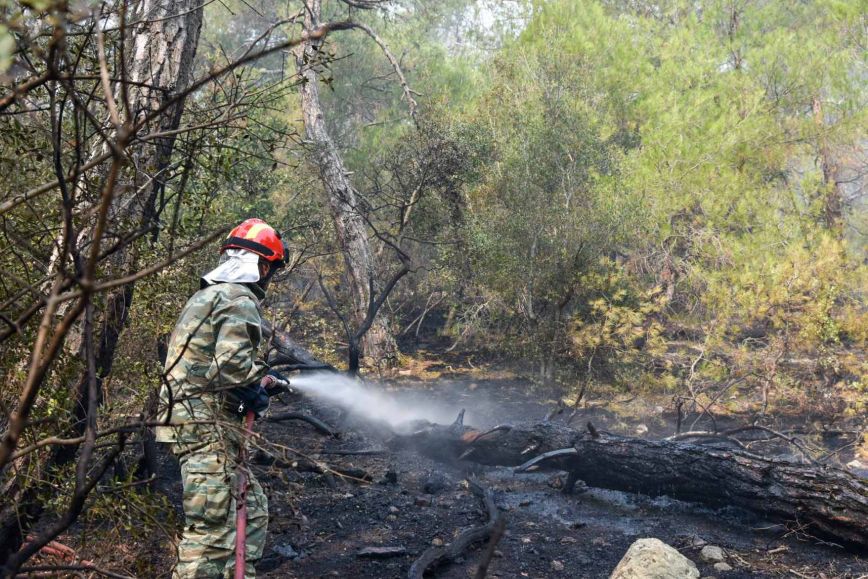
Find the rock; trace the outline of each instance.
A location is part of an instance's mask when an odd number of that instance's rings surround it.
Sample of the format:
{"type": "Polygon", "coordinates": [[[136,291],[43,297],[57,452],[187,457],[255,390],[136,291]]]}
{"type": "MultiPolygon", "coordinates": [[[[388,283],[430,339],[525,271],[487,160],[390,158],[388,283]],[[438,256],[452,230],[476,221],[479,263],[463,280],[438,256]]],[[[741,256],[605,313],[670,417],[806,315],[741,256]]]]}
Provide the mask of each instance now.
{"type": "Polygon", "coordinates": [[[643,424],[638,424],[635,429],[635,433],[637,436],[641,436],[648,433],[649,429],[648,429],[647,425],[643,424]]]}
{"type": "Polygon", "coordinates": [[[561,545],[562,544],[574,544],[578,542],[576,538],[568,536],[564,537],[560,540],[561,545]]]}
{"type": "Polygon", "coordinates": [[[701,548],[707,545],[707,541],[696,535],[693,535],[690,540],[691,540],[691,545],[695,548],[701,548]]]}
{"type": "Polygon", "coordinates": [[[654,408],[656,414],[661,414],[661,415],[665,412],[665,408],[662,406],[659,405],[654,408]]]}
{"type": "Polygon", "coordinates": [[[414,503],[416,506],[423,507],[427,507],[431,505],[431,501],[429,498],[423,497],[422,498],[421,496],[416,498],[414,503]]]}
{"type": "Polygon", "coordinates": [[[399,509],[398,508],[394,506],[390,506],[388,509],[389,513],[391,514],[395,514],[399,513],[399,509]]]}
{"type": "Polygon", "coordinates": [[[724,562],[719,562],[714,564],[714,568],[716,571],[723,572],[731,571],[733,568],[728,564],[724,562]]]}
{"type": "Polygon", "coordinates": [[[725,555],[723,551],[720,547],[711,545],[706,545],[701,549],[700,556],[703,561],[714,563],[715,562],[720,562],[725,559],[725,555]]]}
{"type": "Polygon", "coordinates": [[[382,559],[400,556],[406,554],[406,549],[402,546],[372,546],[363,548],[356,553],[357,557],[377,559],[382,559]]]}
{"type": "Polygon", "coordinates": [[[613,572],[610,579],[698,579],[700,574],[695,564],[672,547],[655,538],[642,538],[632,544],[613,572]]]}
{"type": "Polygon", "coordinates": [[[522,507],[526,507],[532,504],[532,501],[529,499],[524,499],[519,502],[519,506],[522,507]]]}
{"type": "Polygon", "coordinates": [[[300,554],[293,548],[291,544],[287,543],[283,543],[273,547],[273,551],[279,555],[287,559],[296,559],[300,557],[300,554]]]}
{"type": "Polygon", "coordinates": [[[444,490],[447,486],[447,480],[445,476],[440,473],[435,472],[430,475],[423,486],[423,491],[428,494],[435,495],[444,490]]]}
{"type": "Polygon", "coordinates": [[[438,538],[434,538],[431,543],[434,546],[443,546],[444,543],[442,539],[438,538]]]}
{"type": "Polygon", "coordinates": [[[565,567],[564,563],[558,560],[553,560],[551,563],[552,570],[558,572],[564,571],[565,567]]]}
{"type": "Polygon", "coordinates": [[[388,521],[393,522],[397,521],[397,516],[392,514],[391,514],[386,517],[387,522],[388,521]]]}

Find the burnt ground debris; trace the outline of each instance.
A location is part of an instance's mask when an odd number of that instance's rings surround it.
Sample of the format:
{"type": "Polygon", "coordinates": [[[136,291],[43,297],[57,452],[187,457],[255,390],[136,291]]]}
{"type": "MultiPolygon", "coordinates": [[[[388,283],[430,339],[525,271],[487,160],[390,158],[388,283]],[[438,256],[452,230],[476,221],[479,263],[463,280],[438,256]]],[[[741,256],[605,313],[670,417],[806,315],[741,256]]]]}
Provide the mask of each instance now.
{"type": "MultiPolygon", "coordinates": [[[[569,496],[560,492],[564,476],[548,474],[517,475],[507,468],[447,466],[407,450],[367,454],[316,454],[324,449],[357,451],[383,448],[381,439],[335,409],[296,399],[290,408],[276,407],[274,411],[303,409],[340,428],[342,439],[324,437],[306,423],[259,424],[265,438],[343,469],[360,469],[372,476],[369,484],[295,470],[281,462],[253,466],[270,495],[271,524],[266,556],[260,567],[261,577],[343,577],[378,578],[405,577],[413,561],[433,543],[449,543],[458,532],[485,522],[483,503],[469,491],[465,478],[472,476],[494,491],[495,501],[506,517],[507,529],[489,569],[489,577],[608,577],[634,539],[655,536],[680,550],[697,564],[703,575],[721,578],[799,576],[860,577],[868,573],[868,559],[799,534],[797,527],[784,528],[734,508],[714,510],[675,500],[594,489],[569,496]],[[732,571],[721,572],[699,558],[700,548],[707,543],[725,548],[732,571]],[[382,557],[359,554],[365,548],[380,548],[382,557]]],[[[467,421],[482,428],[500,423],[539,420],[552,407],[539,392],[530,393],[528,384],[519,380],[472,380],[460,378],[428,384],[405,381],[392,384],[396,395],[414,403],[428,399],[468,409],[467,421]]],[[[434,577],[467,577],[472,575],[485,545],[481,542],[457,561],[437,568],[434,577]]],[[[606,410],[594,409],[587,413],[601,429],[635,429],[635,425],[606,410]]],[[[667,434],[665,417],[646,421],[650,437],[667,434]]]]}
{"type": "MultiPolygon", "coordinates": [[[[280,455],[282,445],[343,471],[368,473],[372,482],[365,483],[292,467],[285,459],[256,461],[253,468],[269,495],[271,517],[266,555],[259,568],[259,577],[324,577],[405,578],[411,565],[431,544],[450,543],[459,532],[486,522],[483,502],[468,489],[467,477],[474,477],[491,490],[507,524],[488,571],[488,577],[608,577],[631,543],[641,537],[656,537],[678,549],[697,564],[703,576],[724,579],[747,577],[796,577],[859,578],[868,574],[868,556],[830,546],[799,532],[797,525],[782,527],[735,508],[712,509],[671,499],[580,487],[573,495],[562,494],[564,474],[514,474],[511,469],[470,464],[453,466],[431,460],[411,450],[389,450],[377,432],[333,407],[294,398],[289,405],[275,404],[272,413],[302,411],[317,416],[342,432],[339,439],[320,434],[309,424],[297,421],[256,424],[271,454],[280,455]],[[723,547],[731,571],[720,572],[699,556],[705,544],[723,547]]],[[[399,398],[416,405],[429,399],[468,412],[465,422],[481,428],[503,423],[538,422],[552,407],[551,397],[518,379],[478,380],[460,376],[430,383],[404,379],[386,385],[399,398]]],[[[439,566],[430,576],[447,578],[472,577],[486,545],[481,541],[454,562],[439,566]]],[[[591,420],[601,429],[635,434],[638,420],[600,408],[588,408],[578,420],[591,420]]],[[[152,552],[148,574],[168,575],[172,559],[169,540],[154,537],[146,548],[152,552]]],[[[167,457],[159,487],[169,495],[180,519],[180,485],[171,459],[167,457]]],[[[651,439],[672,434],[672,421],[652,408],[642,421],[651,439]]],[[[843,443],[836,437],[825,437],[832,450],[843,443]]],[[[841,463],[849,460],[846,449],[834,458],[841,463]]],[[[798,427],[797,417],[789,417],[788,427],[798,427]]],[[[743,424],[741,416],[721,419],[743,424]]],[[[782,453],[793,452],[785,446],[771,449],[782,453]]]]}

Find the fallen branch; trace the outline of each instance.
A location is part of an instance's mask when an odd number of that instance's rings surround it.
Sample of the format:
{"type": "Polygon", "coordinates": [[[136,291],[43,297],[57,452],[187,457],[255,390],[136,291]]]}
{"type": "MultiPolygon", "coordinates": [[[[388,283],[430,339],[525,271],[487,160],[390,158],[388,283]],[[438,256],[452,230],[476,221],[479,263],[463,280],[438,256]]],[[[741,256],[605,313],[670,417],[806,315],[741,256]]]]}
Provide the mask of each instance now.
{"type": "Polygon", "coordinates": [[[113,579],[134,579],[132,576],[124,575],[109,571],[90,564],[82,564],[80,565],[49,565],[31,566],[23,567],[19,570],[22,575],[17,576],[32,577],[51,577],[66,576],[66,573],[61,574],[61,572],[76,572],[76,575],[84,573],[92,573],[113,579]]]}
{"type": "Polygon", "coordinates": [[[491,537],[476,572],[475,579],[484,579],[487,574],[490,563],[496,552],[496,547],[503,535],[506,527],[506,520],[504,516],[499,516],[494,526],[491,537]]]}
{"type": "Polygon", "coordinates": [[[336,438],[340,438],[340,434],[324,422],[310,415],[299,412],[287,412],[266,417],[266,422],[272,422],[276,423],[293,420],[297,420],[305,422],[313,426],[316,430],[322,434],[336,438]]]}
{"type": "Polygon", "coordinates": [[[721,432],[701,431],[691,431],[678,434],[669,437],[664,440],[680,440],[701,438],[718,439],[733,443],[744,449],[745,445],[740,441],[734,438],[734,435],[744,432],[755,430],[764,432],[775,438],[781,439],[797,448],[806,459],[813,464],[818,464],[805,446],[797,439],[767,427],[759,425],[749,425],[721,432]]]}
{"type": "MultiPolygon", "coordinates": [[[[40,549],[39,555],[55,557],[65,561],[75,561],[78,557],[75,550],[57,541],[52,541],[40,549]]],[[[37,539],[30,534],[23,546],[26,546],[37,539]]],[[[92,561],[82,559],[81,564],[91,566],[93,565],[92,561]]]]}
{"type": "Polygon", "coordinates": [[[488,520],[484,525],[472,528],[463,532],[448,545],[440,547],[435,546],[428,549],[413,563],[408,573],[408,579],[423,579],[425,572],[448,561],[453,561],[461,556],[470,546],[491,536],[500,518],[500,514],[495,504],[492,490],[483,488],[476,480],[469,480],[471,490],[478,496],[482,497],[488,520]]]}
{"type": "Polygon", "coordinates": [[[309,472],[322,475],[329,487],[335,488],[336,486],[333,476],[363,484],[369,483],[374,479],[367,471],[354,467],[343,467],[331,466],[307,456],[292,459],[276,456],[270,452],[260,449],[254,456],[253,461],[257,464],[268,466],[276,466],[282,468],[291,468],[299,472],[309,472]]]}
{"type": "Polygon", "coordinates": [[[318,359],[299,344],[286,332],[263,319],[263,333],[269,337],[269,345],[271,349],[268,358],[268,363],[272,368],[284,371],[291,371],[295,370],[308,371],[320,370],[334,372],[338,372],[334,367],[318,359]]]}
{"type": "Polygon", "coordinates": [[[720,433],[715,433],[707,431],[689,431],[691,432],[680,433],[666,438],[665,440],[674,441],[678,441],[697,440],[701,439],[710,440],[732,444],[741,449],[748,450],[744,443],[737,439],[720,433]]]}

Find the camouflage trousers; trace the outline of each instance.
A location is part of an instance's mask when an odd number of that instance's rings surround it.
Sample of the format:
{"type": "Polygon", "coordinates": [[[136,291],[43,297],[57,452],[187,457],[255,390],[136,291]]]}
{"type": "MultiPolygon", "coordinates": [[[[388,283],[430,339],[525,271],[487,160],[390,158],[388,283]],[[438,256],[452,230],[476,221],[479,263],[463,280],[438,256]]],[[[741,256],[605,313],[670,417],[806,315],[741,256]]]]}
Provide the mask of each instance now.
{"type": "MultiPolygon", "coordinates": [[[[235,556],[235,529],[237,482],[237,460],[240,443],[235,436],[227,436],[218,441],[195,444],[174,443],[171,448],[180,461],[183,486],[183,503],[185,522],[178,550],[178,562],[173,574],[173,579],[212,578],[234,578],[235,556]]],[[[253,563],[263,556],[268,520],[267,498],[252,473],[248,473],[246,560],[245,578],[255,578],[253,563]]]]}

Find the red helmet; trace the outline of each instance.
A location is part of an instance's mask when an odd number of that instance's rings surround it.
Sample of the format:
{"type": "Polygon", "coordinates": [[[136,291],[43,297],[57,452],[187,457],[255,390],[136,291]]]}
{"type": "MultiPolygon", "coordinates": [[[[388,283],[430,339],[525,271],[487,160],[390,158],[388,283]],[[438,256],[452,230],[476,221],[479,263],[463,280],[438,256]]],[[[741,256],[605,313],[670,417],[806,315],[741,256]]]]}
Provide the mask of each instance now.
{"type": "Polygon", "coordinates": [[[261,219],[252,218],[244,221],[232,230],[221,248],[221,253],[227,249],[244,249],[256,254],[270,262],[277,262],[277,265],[284,265],[286,261],[287,251],[279,233],[261,219]]]}

